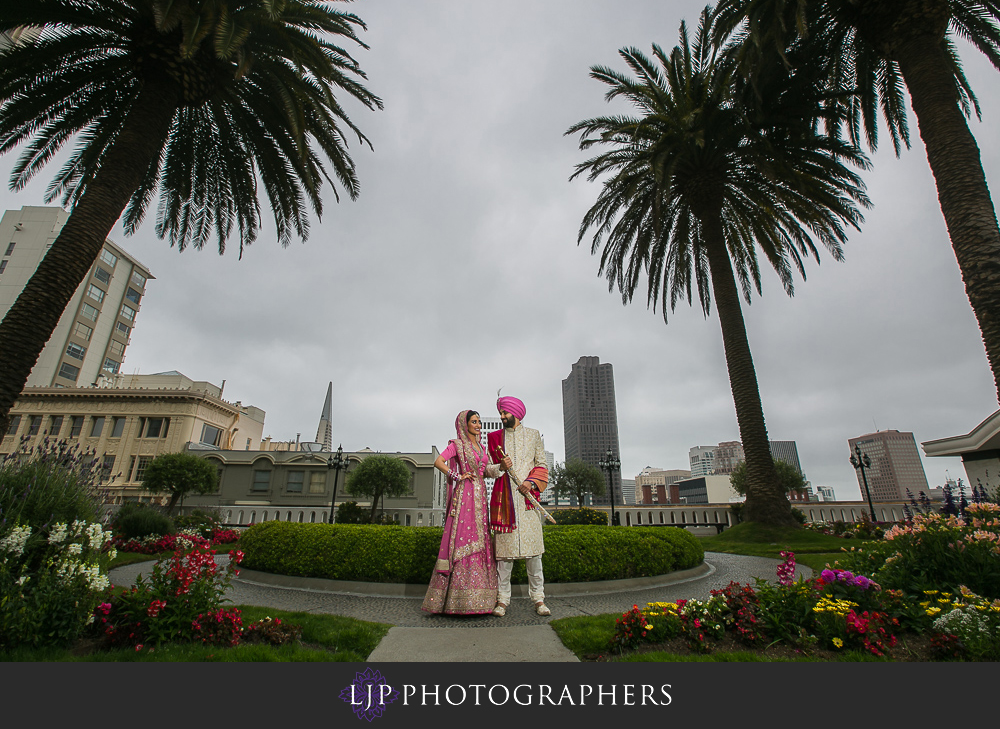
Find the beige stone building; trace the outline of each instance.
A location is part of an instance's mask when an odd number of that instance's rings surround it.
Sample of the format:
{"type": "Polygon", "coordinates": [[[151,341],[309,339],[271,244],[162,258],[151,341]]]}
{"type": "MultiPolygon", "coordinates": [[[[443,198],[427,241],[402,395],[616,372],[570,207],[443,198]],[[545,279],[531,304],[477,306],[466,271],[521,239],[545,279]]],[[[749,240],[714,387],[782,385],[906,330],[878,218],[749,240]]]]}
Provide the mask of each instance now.
{"type": "Polygon", "coordinates": [[[143,492],[139,486],[146,466],[157,455],[191,449],[211,450],[230,449],[259,450],[265,414],[260,408],[224,401],[221,387],[204,381],[194,381],[180,373],[172,371],[159,374],[103,377],[95,387],[26,387],[12,408],[10,426],[0,442],[0,455],[40,444],[47,438],[51,441],[61,440],[94,452],[108,467],[113,478],[109,486],[109,500],[115,503],[130,501],[163,502],[162,498],[143,492]]]}
{"type": "MultiPolygon", "coordinates": [[[[104,375],[114,375],[120,371],[145,291],[147,281],[153,277],[149,270],[114,242],[107,240],[99,257],[71,299],[27,380],[27,386],[88,387],[104,375]]],[[[8,210],[0,220],[0,318],[7,313],[33,275],[70,215],[61,208],[25,206],[19,210],[8,210]]]]}
{"type": "MultiPolygon", "coordinates": [[[[220,510],[223,522],[234,525],[244,525],[274,520],[302,523],[328,523],[335,487],[337,505],[353,500],[366,509],[371,507],[371,500],[347,494],[346,479],[362,460],[375,452],[366,450],[343,454],[350,460],[346,472],[333,469],[333,453],[289,450],[254,451],[236,450],[200,451],[196,453],[217,466],[220,474],[219,492],[215,494],[185,497],[184,511],[207,507],[220,510]]],[[[402,526],[439,526],[443,524],[446,493],[446,479],[432,464],[440,454],[433,446],[429,453],[386,453],[402,460],[411,474],[410,495],[385,499],[378,507],[402,526]]]]}

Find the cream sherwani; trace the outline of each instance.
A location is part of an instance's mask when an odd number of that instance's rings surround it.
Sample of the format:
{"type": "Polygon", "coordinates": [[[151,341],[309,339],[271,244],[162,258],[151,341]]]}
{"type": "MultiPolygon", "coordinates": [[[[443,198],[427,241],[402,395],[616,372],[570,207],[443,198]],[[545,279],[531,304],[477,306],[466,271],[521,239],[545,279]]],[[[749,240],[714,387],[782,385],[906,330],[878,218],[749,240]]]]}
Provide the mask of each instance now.
{"type": "MultiPolygon", "coordinates": [[[[512,533],[496,533],[496,559],[501,560],[521,559],[542,554],[544,550],[541,521],[537,509],[529,510],[525,508],[524,498],[511,482],[517,527],[512,533]]],[[[520,482],[527,478],[533,467],[540,466],[547,469],[542,438],[538,430],[527,428],[520,424],[514,429],[504,429],[504,450],[513,462],[512,472],[520,482]]]]}
{"type": "MultiPolygon", "coordinates": [[[[509,605],[511,595],[510,578],[513,560],[526,559],[529,582],[529,596],[535,603],[544,599],[542,566],[540,556],[544,551],[541,520],[539,510],[525,508],[525,499],[511,481],[517,528],[511,533],[495,533],[495,555],[498,562],[499,590],[498,601],[509,605]]],[[[519,423],[515,429],[504,429],[504,450],[513,462],[512,473],[521,481],[527,478],[532,468],[539,466],[547,468],[542,438],[538,430],[527,428],[519,423]]]]}

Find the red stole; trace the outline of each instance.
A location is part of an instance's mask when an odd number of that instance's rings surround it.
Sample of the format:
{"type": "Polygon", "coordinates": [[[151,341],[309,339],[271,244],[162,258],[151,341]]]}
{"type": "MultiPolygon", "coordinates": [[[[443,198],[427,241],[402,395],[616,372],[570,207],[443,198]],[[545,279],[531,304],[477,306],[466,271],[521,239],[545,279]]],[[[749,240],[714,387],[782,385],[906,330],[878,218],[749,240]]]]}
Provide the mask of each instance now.
{"type": "MultiPolygon", "coordinates": [[[[509,474],[505,471],[502,476],[495,481],[490,500],[490,525],[494,532],[507,533],[513,532],[517,528],[516,519],[516,513],[513,500],[513,490],[509,474]]],[[[500,463],[503,457],[505,441],[504,430],[489,432],[487,436],[487,450],[493,463],[500,463]]],[[[537,500],[541,492],[536,485],[537,481],[547,485],[548,476],[547,469],[540,467],[534,467],[529,475],[529,482],[532,486],[532,492],[537,500]]],[[[533,505],[526,497],[524,501],[526,509],[534,509],[533,505]]]]}

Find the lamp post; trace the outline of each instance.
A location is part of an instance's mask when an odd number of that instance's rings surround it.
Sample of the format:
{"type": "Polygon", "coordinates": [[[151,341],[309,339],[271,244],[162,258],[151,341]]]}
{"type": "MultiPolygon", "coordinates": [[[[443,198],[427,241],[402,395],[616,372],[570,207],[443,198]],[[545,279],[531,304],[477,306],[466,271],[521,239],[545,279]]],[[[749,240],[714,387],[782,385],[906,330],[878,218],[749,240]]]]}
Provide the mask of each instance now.
{"type": "Polygon", "coordinates": [[[603,459],[597,465],[608,474],[609,488],[611,500],[611,525],[616,526],[620,524],[615,509],[615,494],[613,478],[613,473],[619,470],[621,465],[620,461],[609,447],[603,459]]]}
{"type": "Polygon", "coordinates": [[[858,443],[855,446],[855,454],[850,456],[850,462],[861,474],[863,483],[870,509],[871,517],[873,524],[877,521],[874,509],[866,474],[866,469],[871,467],[871,460],[867,453],[863,454],[858,443]]]}
{"type": "Polygon", "coordinates": [[[327,464],[328,470],[335,470],[335,478],[331,503],[331,509],[328,524],[334,524],[334,515],[336,496],[340,470],[346,471],[349,466],[350,458],[344,456],[341,444],[336,453],[331,455],[328,459],[327,464]]]}

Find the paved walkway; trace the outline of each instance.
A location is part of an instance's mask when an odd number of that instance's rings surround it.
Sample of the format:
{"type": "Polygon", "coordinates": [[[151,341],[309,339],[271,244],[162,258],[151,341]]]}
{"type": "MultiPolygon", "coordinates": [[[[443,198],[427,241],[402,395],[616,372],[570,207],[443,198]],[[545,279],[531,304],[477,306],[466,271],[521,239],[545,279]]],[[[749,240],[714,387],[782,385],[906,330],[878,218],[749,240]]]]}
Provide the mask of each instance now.
{"type": "MultiPolygon", "coordinates": [[[[643,607],[647,602],[672,602],[682,598],[708,599],[712,590],[724,587],[731,581],[753,584],[755,576],[775,581],[775,569],[780,560],[708,552],[704,557],[710,573],[700,577],[685,576],[654,587],[624,589],[620,592],[553,595],[545,598],[553,616],[542,617],[535,614],[529,599],[515,597],[505,617],[428,615],[420,610],[422,597],[347,594],[316,589],[286,578],[283,586],[259,584],[246,578],[247,570],[234,580],[225,596],[235,604],[263,606],[284,610],[338,615],[390,624],[392,628],[369,658],[369,662],[392,661],[501,662],[578,661],[564,646],[547,623],[555,618],[625,612],[633,603],[643,607]]],[[[132,584],[139,573],[149,573],[152,561],[113,569],[109,576],[115,585],[132,584]]],[[[797,574],[811,575],[809,567],[797,566],[797,574]]]]}

